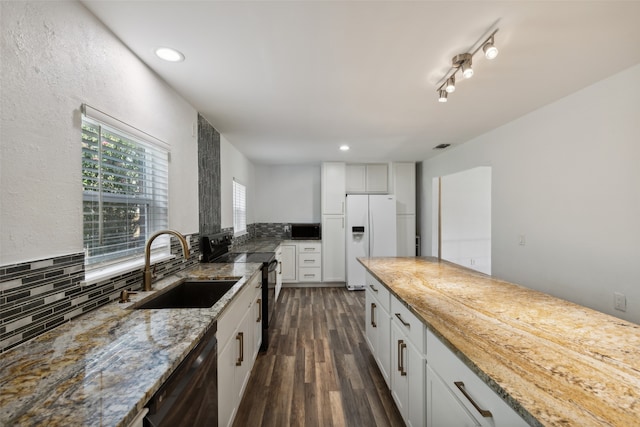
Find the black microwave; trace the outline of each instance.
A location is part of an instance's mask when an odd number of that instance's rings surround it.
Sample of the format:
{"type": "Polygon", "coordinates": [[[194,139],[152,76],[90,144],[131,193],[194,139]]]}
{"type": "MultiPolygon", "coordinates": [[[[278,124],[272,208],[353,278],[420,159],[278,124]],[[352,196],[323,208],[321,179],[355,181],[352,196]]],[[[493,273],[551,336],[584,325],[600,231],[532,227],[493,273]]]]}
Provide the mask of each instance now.
{"type": "Polygon", "coordinates": [[[291,240],[321,240],[321,225],[318,223],[299,223],[297,224],[291,224],[291,240]]]}

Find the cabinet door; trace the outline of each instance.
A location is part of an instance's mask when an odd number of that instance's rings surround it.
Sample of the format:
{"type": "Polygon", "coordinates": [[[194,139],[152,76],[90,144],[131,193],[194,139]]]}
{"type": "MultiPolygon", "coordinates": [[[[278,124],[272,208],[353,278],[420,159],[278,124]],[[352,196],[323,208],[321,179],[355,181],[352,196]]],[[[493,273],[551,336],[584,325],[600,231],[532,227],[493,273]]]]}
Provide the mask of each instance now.
{"type": "Polygon", "coordinates": [[[416,248],[415,244],[416,232],[415,215],[407,215],[404,214],[400,215],[396,215],[397,225],[397,256],[416,256],[416,248]]]}
{"type": "Polygon", "coordinates": [[[280,271],[282,272],[282,281],[286,283],[289,282],[295,282],[297,279],[296,275],[297,269],[297,264],[296,247],[295,243],[290,245],[282,245],[282,259],[280,267],[280,271]]]}
{"type": "Polygon", "coordinates": [[[391,351],[392,355],[391,359],[392,363],[391,370],[391,389],[394,400],[403,418],[406,423],[408,412],[408,389],[409,391],[406,360],[406,349],[408,345],[408,341],[403,333],[394,322],[392,322],[391,331],[391,351]]]}
{"type": "Polygon", "coordinates": [[[253,310],[248,310],[240,323],[234,344],[238,347],[237,351],[236,370],[234,381],[235,402],[236,410],[240,403],[250,375],[253,364],[253,339],[254,323],[253,310]]]}
{"type": "Polygon", "coordinates": [[[346,193],[366,193],[366,164],[350,164],[346,166],[346,193]]]}
{"type": "Polygon", "coordinates": [[[402,331],[395,321],[391,321],[391,358],[392,362],[391,371],[391,387],[392,395],[404,420],[408,426],[418,427],[424,425],[425,415],[424,399],[425,395],[425,361],[421,353],[402,331]]]}
{"type": "Polygon", "coordinates": [[[457,426],[462,427],[476,427],[480,426],[473,417],[451,392],[449,388],[445,385],[436,373],[427,364],[426,371],[426,397],[427,427],[457,426]]]}
{"type": "Polygon", "coordinates": [[[372,296],[372,292],[368,287],[365,292],[365,338],[372,354],[377,361],[378,359],[378,331],[377,318],[380,308],[374,297],[372,296]]]}
{"type": "Polygon", "coordinates": [[[261,289],[257,289],[252,306],[251,314],[249,315],[252,322],[253,328],[253,343],[252,347],[251,358],[252,362],[255,361],[262,342],[262,300],[261,289]]]}
{"type": "Polygon", "coordinates": [[[397,214],[416,214],[416,202],[415,163],[411,162],[393,163],[394,187],[394,193],[396,197],[397,209],[397,214]]]}
{"type": "Polygon", "coordinates": [[[380,304],[377,321],[378,329],[378,344],[377,346],[378,362],[382,375],[389,388],[391,384],[390,374],[391,376],[392,362],[391,319],[388,313],[382,304],[380,304]]]}
{"type": "Polygon", "coordinates": [[[367,193],[388,193],[388,164],[367,164],[366,167],[366,189],[367,193]]]}
{"type": "Polygon", "coordinates": [[[406,369],[408,380],[408,407],[406,420],[408,425],[414,427],[422,427],[425,423],[425,407],[424,403],[425,395],[425,373],[426,363],[424,358],[420,352],[409,342],[406,349],[406,369]]]}
{"type": "Polygon", "coordinates": [[[344,204],[346,191],[345,174],[345,163],[330,162],[322,164],[322,180],[321,184],[322,206],[322,214],[333,214],[344,215],[344,204]]]}
{"type": "Polygon", "coordinates": [[[323,215],[322,226],[323,237],[322,244],[322,280],[325,282],[345,282],[345,276],[345,220],[343,215],[323,215]]]}
{"type": "Polygon", "coordinates": [[[223,349],[219,350],[217,364],[218,362],[218,425],[222,427],[227,427],[231,426],[237,408],[235,394],[231,391],[234,387],[234,381],[237,357],[237,344],[235,339],[231,339],[223,349]]]}

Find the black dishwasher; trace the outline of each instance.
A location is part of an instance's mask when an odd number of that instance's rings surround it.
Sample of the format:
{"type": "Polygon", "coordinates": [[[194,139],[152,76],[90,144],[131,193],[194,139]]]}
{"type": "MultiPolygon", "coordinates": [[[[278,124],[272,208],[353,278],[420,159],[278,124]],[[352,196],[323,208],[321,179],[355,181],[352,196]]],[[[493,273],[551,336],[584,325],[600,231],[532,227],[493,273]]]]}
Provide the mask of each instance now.
{"type": "Polygon", "coordinates": [[[218,420],[217,361],[217,342],[216,338],[217,324],[214,323],[197,346],[187,356],[150,400],[147,406],[149,411],[144,420],[144,426],[150,427],[173,426],[171,427],[186,426],[192,427],[199,426],[217,426],[218,420]]]}

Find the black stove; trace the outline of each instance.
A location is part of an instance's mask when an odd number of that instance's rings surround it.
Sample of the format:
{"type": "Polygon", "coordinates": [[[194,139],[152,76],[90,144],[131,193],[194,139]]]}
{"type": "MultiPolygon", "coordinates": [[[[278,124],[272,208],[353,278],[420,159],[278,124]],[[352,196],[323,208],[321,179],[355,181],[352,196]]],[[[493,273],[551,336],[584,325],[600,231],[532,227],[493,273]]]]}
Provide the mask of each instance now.
{"type": "Polygon", "coordinates": [[[268,327],[271,320],[274,316],[275,302],[275,282],[276,268],[278,264],[274,252],[230,252],[229,249],[231,242],[231,235],[227,233],[220,233],[207,236],[202,236],[200,242],[200,247],[202,255],[202,263],[262,263],[262,343],[259,351],[266,351],[269,343],[268,327]]]}

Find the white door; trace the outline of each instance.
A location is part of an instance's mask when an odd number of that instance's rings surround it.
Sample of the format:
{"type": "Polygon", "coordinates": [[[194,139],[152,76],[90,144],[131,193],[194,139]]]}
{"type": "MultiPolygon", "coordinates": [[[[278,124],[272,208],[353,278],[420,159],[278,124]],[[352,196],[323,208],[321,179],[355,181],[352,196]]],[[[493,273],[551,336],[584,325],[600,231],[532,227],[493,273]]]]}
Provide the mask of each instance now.
{"type": "Polygon", "coordinates": [[[394,195],[369,195],[369,242],[370,252],[369,256],[396,256],[397,250],[396,219],[396,203],[394,195]]]}
{"type": "Polygon", "coordinates": [[[347,288],[351,290],[356,289],[363,289],[365,286],[365,269],[357,260],[358,257],[370,257],[369,248],[369,196],[365,195],[347,195],[346,247],[347,283],[347,288]]]}

